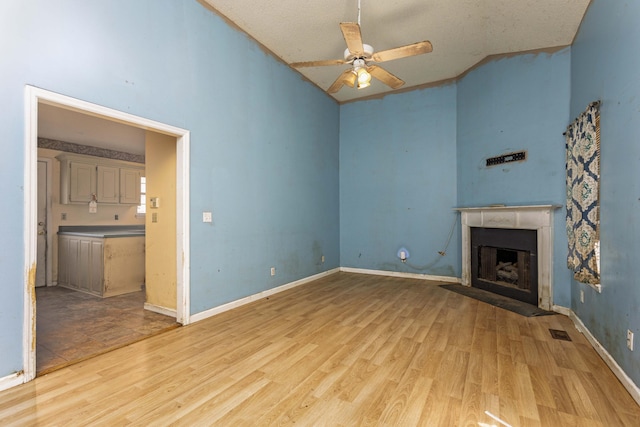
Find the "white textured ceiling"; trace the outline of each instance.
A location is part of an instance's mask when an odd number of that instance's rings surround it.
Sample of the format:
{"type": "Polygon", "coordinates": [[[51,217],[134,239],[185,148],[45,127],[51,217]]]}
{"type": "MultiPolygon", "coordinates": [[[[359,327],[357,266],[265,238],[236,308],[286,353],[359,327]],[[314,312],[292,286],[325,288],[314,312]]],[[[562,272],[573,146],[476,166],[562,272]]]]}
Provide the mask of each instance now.
{"type": "MultiPolygon", "coordinates": [[[[591,0],[361,0],[361,26],[363,41],[380,51],[428,39],[433,45],[433,53],[386,62],[380,65],[406,82],[401,90],[457,77],[488,56],[570,45],[591,0]]],[[[339,26],[339,22],[358,22],[358,0],[202,0],[287,63],[332,59],[341,59],[346,46],[339,26]]],[[[306,77],[325,91],[348,65],[297,69],[306,77]]],[[[345,86],[333,97],[341,102],[387,93],[393,91],[378,80],[368,88],[359,90],[345,86]]]]}

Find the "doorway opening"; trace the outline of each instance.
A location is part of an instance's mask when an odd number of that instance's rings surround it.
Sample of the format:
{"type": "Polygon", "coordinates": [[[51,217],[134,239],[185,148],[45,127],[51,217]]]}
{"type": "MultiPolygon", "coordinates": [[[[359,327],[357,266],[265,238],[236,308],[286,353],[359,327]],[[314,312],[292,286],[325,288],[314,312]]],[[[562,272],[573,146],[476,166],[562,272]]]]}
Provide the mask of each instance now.
{"type": "MultiPolygon", "coordinates": [[[[38,187],[38,112],[40,106],[45,105],[63,109],[157,133],[173,139],[175,146],[175,254],[171,257],[175,263],[176,293],[175,321],[183,325],[189,323],[189,285],[188,275],[189,267],[188,247],[188,191],[189,131],[175,127],[37,88],[26,86],[25,174],[25,270],[24,283],[25,293],[23,347],[24,373],[24,382],[34,379],[36,372],[36,283],[42,283],[38,271],[38,237],[43,230],[39,228],[38,213],[39,194],[38,187]]],[[[44,247],[46,252],[50,250],[50,243],[56,230],[49,230],[48,237],[44,247]]],[[[49,256],[44,281],[51,280],[50,265],[51,258],[49,256]]]]}

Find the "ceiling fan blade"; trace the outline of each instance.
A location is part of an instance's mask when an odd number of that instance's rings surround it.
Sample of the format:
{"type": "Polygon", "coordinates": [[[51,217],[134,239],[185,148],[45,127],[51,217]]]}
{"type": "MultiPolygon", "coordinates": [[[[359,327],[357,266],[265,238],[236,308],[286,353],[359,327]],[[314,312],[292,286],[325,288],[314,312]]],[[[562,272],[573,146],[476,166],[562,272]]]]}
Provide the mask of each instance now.
{"type": "Polygon", "coordinates": [[[397,59],[412,56],[428,53],[433,51],[432,44],[428,41],[423,41],[412,44],[387,50],[374,53],[371,59],[376,62],[383,62],[397,59]]]}
{"type": "Polygon", "coordinates": [[[394,89],[397,89],[404,85],[405,82],[382,68],[373,64],[372,66],[367,67],[367,71],[374,77],[394,89]]]}
{"type": "Polygon", "coordinates": [[[340,27],[342,31],[343,35],[349,51],[352,55],[356,56],[360,56],[364,54],[364,48],[362,40],[360,26],[356,23],[344,22],[346,23],[340,23],[340,27]]]}
{"type": "Polygon", "coordinates": [[[294,68],[311,67],[328,66],[337,65],[341,65],[347,63],[341,59],[336,59],[334,60],[325,60],[313,61],[301,62],[291,63],[290,66],[294,68]]]}
{"type": "Polygon", "coordinates": [[[352,71],[351,69],[347,69],[341,74],[327,90],[328,93],[335,93],[339,91],[345,84],[351,87],[354,87],[356,79],[356,75],[352,71]]]}

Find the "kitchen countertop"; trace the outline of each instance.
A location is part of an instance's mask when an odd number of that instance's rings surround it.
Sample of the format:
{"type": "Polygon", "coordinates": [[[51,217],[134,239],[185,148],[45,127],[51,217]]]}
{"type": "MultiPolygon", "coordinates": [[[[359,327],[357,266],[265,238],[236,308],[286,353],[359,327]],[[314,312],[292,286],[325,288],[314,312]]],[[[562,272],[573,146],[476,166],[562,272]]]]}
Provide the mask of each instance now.
{"type": "Polygon", "coordinates": [[[141,236],[145,237],[145,229],[144,225],[126,225],[122,226],[60,226],[58,232],[59,235],[70,235],[86,237],[105,238],[132,237],[141,236]]]}

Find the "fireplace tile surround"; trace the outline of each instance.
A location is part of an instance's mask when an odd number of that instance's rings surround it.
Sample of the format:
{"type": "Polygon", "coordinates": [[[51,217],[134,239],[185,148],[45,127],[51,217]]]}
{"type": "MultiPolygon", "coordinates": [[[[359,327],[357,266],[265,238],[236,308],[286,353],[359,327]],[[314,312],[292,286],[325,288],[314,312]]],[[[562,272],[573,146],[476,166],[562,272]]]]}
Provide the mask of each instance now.
{"type": "Polygon", "coordinates": [[[521,229],[537,230],[538,262],[538,307],[547,310],[552,310],[553,304],[553,211],[562,205],[541,205],[507,206],[500,205],[496,206],[459,208],[454,209],[461,212],[462,252],[462,285],[471,286],[471,235],[470,231],[471,227],[490,228],[521,229]]]}

